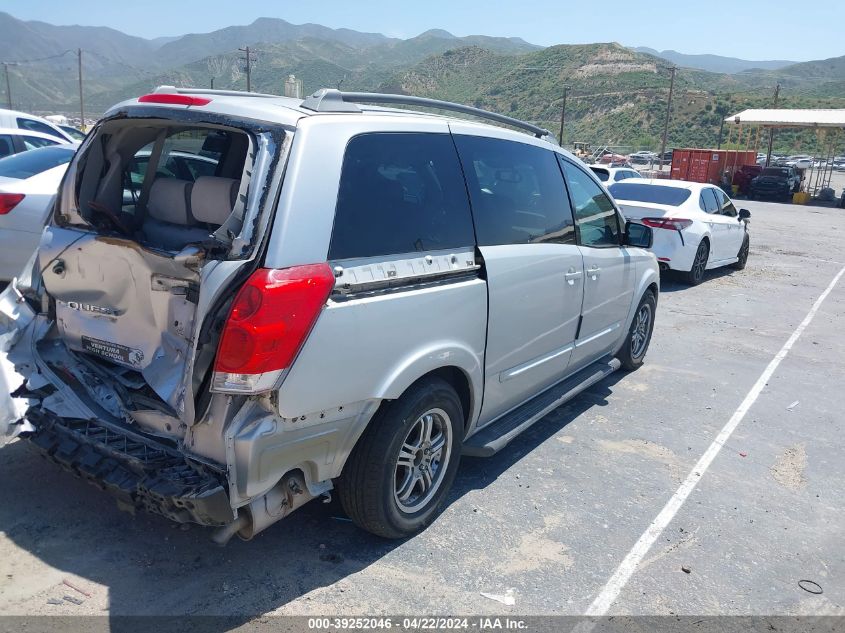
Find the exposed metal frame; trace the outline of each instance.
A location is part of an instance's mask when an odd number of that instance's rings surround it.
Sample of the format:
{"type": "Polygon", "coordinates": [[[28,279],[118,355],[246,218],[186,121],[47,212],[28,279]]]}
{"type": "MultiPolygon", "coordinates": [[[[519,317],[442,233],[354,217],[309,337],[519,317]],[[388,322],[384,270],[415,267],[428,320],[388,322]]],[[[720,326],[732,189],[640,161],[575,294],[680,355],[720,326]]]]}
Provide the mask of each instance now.
{"type": "Polygon", "coordinates": [[[361,110],[355,103],[368,103],[417,106],[457,112],[504,124],[529,132],[538,138],[554,140],[549,130],[540,127],[508,116],[461,104],[429,98],[395,94],[359,92],[342,92],[336,89],[322,89],[307,97],[302,103],[302,107],[317,112],[360,112],[361,110]]]}

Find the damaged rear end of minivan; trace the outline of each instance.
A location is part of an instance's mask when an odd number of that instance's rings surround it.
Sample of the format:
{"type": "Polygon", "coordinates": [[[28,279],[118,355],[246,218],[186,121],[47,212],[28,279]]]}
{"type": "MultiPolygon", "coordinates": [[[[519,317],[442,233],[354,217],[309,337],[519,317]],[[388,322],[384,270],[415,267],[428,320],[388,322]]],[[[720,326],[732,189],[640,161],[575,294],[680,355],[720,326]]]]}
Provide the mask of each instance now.
{"type": "MultiPolygon", "coordinates": [[[[274,410],[269,394],[284,368],[261,364],[261,351],[232,321],[257,310],[266,287],[295,283],[259,269],[295,128],[231,113],[235,108],[207,108],[210,99],[155,94],[114,107],[86,139],[67,171],[40,246],[29,266],[0,296],[0,352],[5,353],[2,382],[12,396],[3,403],[1,437],[21,436],[32,442],[50,460],[113,494],[124,509],[144,509],[178,521],[218,527],[221,542],[238,532],[247,538],[269,521],[257,516],[268,507],[285,514],[322,492],[294,473],[257,499],[244,499],[232,484],[233,434],[274,410]],[[246,354],[259,363],[243,371],[246,354]]],[[[323,274],[312,303],[331,290],[331,276],[323,274]]]]}

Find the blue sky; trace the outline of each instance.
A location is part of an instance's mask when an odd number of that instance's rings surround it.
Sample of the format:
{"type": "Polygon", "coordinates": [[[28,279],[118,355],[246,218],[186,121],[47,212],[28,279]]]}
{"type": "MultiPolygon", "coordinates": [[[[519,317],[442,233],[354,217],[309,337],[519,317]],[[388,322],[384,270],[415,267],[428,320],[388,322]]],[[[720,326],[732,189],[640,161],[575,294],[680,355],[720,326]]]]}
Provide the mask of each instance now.
{"type": "Polygon", "coordinates": [[[193,32],[207,32],[230,25],[247,24],[259,17],[279,17],[294,23],[313,22],[336,28],[343,27],[407,38],[431,28],[443,28],[457,35],[479,34],[518,37],[543,45],[616,41],[629,46],[647,46],[689,53],[710,53],[752,59],[787,59],[800,61],[845,55],[845,0],[818,0],[810,4],[789,0],[669,1],[506,0],[417,0],[367,0],[358,3],[347,0],[315,0],[294,2],[259,0],[145,0],[126,2],[111,0],[3,0],[0,9],[22,19],[35,19],[57,24],[79,24],[109,26],[130,34],[149,38],[193,32]]]}

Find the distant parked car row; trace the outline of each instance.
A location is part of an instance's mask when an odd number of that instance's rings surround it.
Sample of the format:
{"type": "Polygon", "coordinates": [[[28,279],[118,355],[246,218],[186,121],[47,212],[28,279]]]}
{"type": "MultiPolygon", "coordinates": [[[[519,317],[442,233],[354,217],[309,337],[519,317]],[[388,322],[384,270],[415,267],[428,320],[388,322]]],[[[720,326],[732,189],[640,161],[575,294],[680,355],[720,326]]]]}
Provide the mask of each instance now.
{"type": "Polygon", "coordinates": [[[36,132],[57,138],[62,142],[77,142],[82,140],[86,134],[69,126],[59,126],[43,118],[23,112],[5,109],[0,109],[0,127],[23,130],[30,132],[36,132]]]}

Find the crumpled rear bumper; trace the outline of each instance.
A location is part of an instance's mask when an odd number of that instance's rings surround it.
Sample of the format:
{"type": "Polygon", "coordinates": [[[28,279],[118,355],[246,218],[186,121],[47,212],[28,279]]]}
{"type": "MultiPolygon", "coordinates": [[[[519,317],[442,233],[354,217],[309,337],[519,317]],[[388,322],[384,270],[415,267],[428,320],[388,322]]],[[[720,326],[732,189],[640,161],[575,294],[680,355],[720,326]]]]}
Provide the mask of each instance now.
{"type": "Polygon", "coordinates": [[[43,410],[32,408],[25,414],[36,430],[21,435],[37,446],[47,459],[113,495],[123,510],[143,509],[178,522],[191,522],[211,526],[221,526],[232,522],[235,516],[230,504],[223,476],[197,463],[190,463],[176,450],[145,436],[91,420],[64,419],[43,410]]]}

